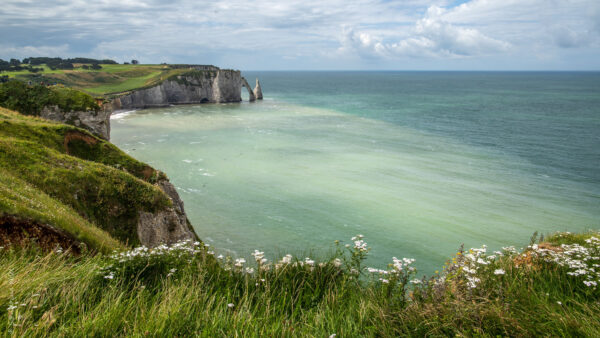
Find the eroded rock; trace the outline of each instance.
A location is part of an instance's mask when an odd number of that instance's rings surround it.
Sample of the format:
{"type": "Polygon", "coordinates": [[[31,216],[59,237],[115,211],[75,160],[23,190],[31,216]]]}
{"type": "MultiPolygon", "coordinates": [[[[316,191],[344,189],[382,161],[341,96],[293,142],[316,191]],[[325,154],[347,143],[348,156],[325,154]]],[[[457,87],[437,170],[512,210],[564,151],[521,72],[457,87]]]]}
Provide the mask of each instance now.
{"type": "Polygon", "coordinates": [[[184,205],[175,188],[168,180],[162,180],[156,185],[171,198],[173,206],[167,209],[153,213],[140,211],[137,227],[137,231],[140,242],[147,247],[155,247],[161,244],[165,244],[169,245],[184,240],[196,240],[197,236],[192,229],[184,210],[184,205]]]}
{"type": "Polygon", "coordinates": [[[93,134],[103,139],[108,140],[110,139],[110,121],[111,109],[101,109],[97,111],[89,110],[91,111],[79,111],[63,112],[56,106],[51,106],[49,107],[44,107],[40,113],[40,117],[52,120],[71,125],[85,129],[89,131],[93,134]]]}

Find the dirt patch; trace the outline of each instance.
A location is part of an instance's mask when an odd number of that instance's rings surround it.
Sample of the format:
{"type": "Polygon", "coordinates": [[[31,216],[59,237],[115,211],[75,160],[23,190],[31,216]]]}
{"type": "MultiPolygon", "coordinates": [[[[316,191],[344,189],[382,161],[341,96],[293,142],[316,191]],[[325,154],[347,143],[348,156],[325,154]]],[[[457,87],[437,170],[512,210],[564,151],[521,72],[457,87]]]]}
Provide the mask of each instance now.
{"type": "MultiPolygon", "coordinates": [[[[527,251],[522,254],[514,258],[514,262],[516,266],[524,266],[536,269],[540,266],[535,265],[536,259],[532,251],[527,251]]],[[[553,245],[547,242],[537,244],[538,248],[552,251],[557,252],[561,252],[562,248],[553,245]]]]}
{"type": "Polygon", "coordinates": [[[78,256],[81,252],[81,244],[65,232],[50,225],[41,223],[26,219],[24,219],[9,215],[0,216],[0,246],[14,246],[25,247],[34,244],[38,246],[45,251],[51,251],[60,248],[64,250],[68,249],[78,256]]]}
{"type": "Polygon", "coordinates": [[[144,180],[149,181],[149,180],[153,175],[155,171],[152,167],[148,166],[145,166],[142,171],[142,175],[144,178],[144,180]]]}
{"type": "Polygon", "coordinates": [[[65,134],[63,145],[67,154],[70,154],[69,149],[69,143],[75,140],[79,140],[85,142],[88,146],[94,145],[98,143],[97,139],[89,135],[82,133],[78,131],[70,131],[65,134]]]}

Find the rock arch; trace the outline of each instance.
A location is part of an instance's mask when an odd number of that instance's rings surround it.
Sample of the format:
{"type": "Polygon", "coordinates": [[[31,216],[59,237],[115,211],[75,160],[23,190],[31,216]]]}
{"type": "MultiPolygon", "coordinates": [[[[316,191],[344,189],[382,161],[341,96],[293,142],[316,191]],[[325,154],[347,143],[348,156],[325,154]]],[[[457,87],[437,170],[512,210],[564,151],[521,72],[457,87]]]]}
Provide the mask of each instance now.
{"type": "Polygon", "coordinates": [[[251,87],[247,81],[243,76],[241,79],[242,83],[242,87],[244,87],[247,89],[249,96],[249,101],[252,102],[256,100],[256,97],[251,87]]]}

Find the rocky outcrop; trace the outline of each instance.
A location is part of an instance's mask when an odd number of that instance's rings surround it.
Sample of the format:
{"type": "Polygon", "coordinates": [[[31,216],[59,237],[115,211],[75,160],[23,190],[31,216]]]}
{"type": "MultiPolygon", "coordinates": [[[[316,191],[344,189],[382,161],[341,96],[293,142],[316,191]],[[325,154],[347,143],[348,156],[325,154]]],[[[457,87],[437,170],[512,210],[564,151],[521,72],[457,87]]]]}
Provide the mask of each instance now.
{"type": "Polygon", "coordinates": [[[172,77],[153,87],[133,91],[118,97],[113,100],[111,104],[113,110],[128,109],[139,109],[155,107],[163,107],[176,104],[223,103],[241,101],[241,87],[242,83],[240,71],[230,70],[202,71],[193,70],[184,74],[172,77]]]}
{"type": "Polygon", "coordinates": [[[138,238],[142,244],[148,247],[155,247],[161,244],[165,244],[169,245],[184,240],[197,240],[197,236],[191,227],[184,210],[184,205],[175,188],[168,180],[161,180],[157,185],[171,200],[173,205],[170,208],[153,213],[140,211],[137,227],[138,238]]]}
{"type": "Polygon", "coordinates": [[[262,90],[258,79],[259,78],[256,78],[256,82],[255,87],[253,91],[254,95],[257,98],[255,99],[262,100],[263,98],[262,90]]]}
{"type": "Polygon", "coordinates": [[[49,107],[44,107],[38,116],[48,119],[71,125],[85,129],[89,131],[96,136],[109,141],[110,135],[110,121],[111,109],[101,109],[97,111],[89,110],[91,111],[79,111],[63,112],[56,106],[49,107]]]}

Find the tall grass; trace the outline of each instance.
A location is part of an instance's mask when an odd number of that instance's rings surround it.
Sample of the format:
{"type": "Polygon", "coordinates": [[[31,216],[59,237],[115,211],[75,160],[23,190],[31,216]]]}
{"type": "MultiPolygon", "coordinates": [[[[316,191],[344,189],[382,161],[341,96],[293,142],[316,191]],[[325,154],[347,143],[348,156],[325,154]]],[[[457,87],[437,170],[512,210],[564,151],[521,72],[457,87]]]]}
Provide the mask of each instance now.
{"type": "MultiPolygon", "coordinates": [[[[577,259],[591,267],[599,262],[600,242],[594,233],[582,236],[581,252],[587,252],[589,258],[570,256],[571,244],[554,242],[530,246],[521,254],[510,248],[498,253],[489,253],[483,249],[461,251],[445,265],[444,272],[431,278],[416,279],[409,259],[395,259],[385,271],[361,266],[369,249],[361,238],[356,238],[346,247],[339,243],[333,256],[318,262],[310,258],[287,256],[273,262],[267,261],[261,252],[255,251],[255,262],[218,256],[202,243],[190,243],[150,250],[142,248],[109,256],[100,255],[75,257],[65,253],[42,253],[33,249],[0,249],[0,331],[6,336],[156,336],[304,336],[327,337],[363,336],[484,335],[535,336],[539,335],[600,336],[600,310],[598,289],[583,283],[589,277],[573,274],[573,266],[561,264],[555,257],[570,257],[571,263],[577,259]]],[[[554,236],[565,243],[569,239],[554,236]]]]}

